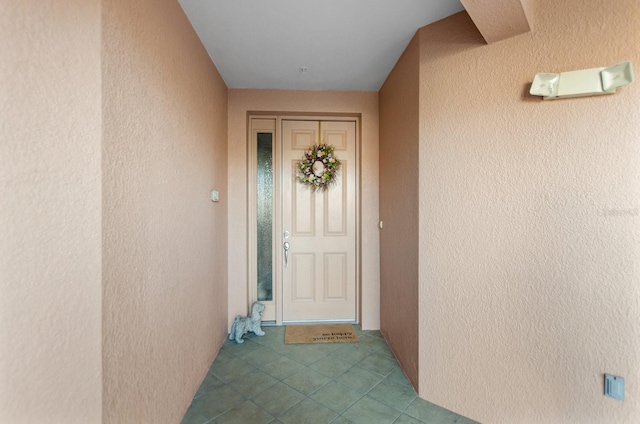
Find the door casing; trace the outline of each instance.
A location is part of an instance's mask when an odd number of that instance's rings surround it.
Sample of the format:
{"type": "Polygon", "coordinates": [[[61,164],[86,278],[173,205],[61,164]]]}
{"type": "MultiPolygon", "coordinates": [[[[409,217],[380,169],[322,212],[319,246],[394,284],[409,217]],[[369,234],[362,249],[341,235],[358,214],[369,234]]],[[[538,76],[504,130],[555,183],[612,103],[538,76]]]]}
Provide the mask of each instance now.
{"type": "Polygon", "coordinates": [[[359,115],[342,114],[338,115],[316,114],[302,114],[290,113],[284,114],[253,112],[248,115],[248,154],[247,205],[248,263],[247,272],[248,292],[247,306],[251,304],[258,299],[257,288],[257,235],[256,186],[256,155],[257,133],[262,132],[272,132],[273,136],[274,201],[273,238],[272,245],[273,253],[273,301],[262,302],[266,306],[262,321],[266,324],[283,325],[282,294],[283,269],[281,265],[283,261],[282,238],[283,233],[282,222],[281,197],[282,183],[281,146],[282,138],[281,129],[283,120],[351,121],[356,123],[356,157],[355,184],[356,210],[355,214],[356,226],[356,264],[355,268],[356,278],[356,297],[355,301],[356,317],[356,322],[361,322],[361,229],[360,150],[361,142],[360,137],[361,131],[359,115]]]}

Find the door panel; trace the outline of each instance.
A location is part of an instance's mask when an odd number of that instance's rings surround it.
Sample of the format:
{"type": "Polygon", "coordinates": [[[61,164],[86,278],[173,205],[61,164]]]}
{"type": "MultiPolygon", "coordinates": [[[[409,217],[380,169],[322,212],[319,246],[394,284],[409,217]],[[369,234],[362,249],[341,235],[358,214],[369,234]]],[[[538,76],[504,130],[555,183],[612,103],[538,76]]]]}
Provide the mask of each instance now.
{"type": "MultiPolygon", "coordinates": [[[[292,235],[299,237],[311,237],[315,236],[315,223],[316,217],[315,215],[316,209],[314,204],[315,200],[314,194],[309,190],[302,190],[296,187],[296,166],[299,160],[293,160],[289,162],[290,171],[288,173],[290,182],[294,188],[286,193],[290,193],[291,199],[284,202],[291,215],[292,221],[290,226],[292,235]]],[[[284,197],[287,198],[286,194],[284,197]]]]}
{"type": "Polygon", "coordinates": [[[355,174],[356,152],[356,122],[332,121],[304,121],[282,120],[282,151],[283,177],[282,204],[282,229],[290,234],[286,241],[290,243],[287,263],[283,270],[282,302],[283,321],[356,321],[356,179],[355,174]],[[296,181],[296,165],[311,145],[325,143],[334,146],[336,156],[342,164],[334,185],[323,191],[314,192],[307,186],[296,181]]]}
{"type": "Polygon", "coordinates": [[[330,301],[348,301],[348,269],[347,262],[348,258],[346,254],[340,253],[329,253],[324,255],[324,275],[325,279],[324,283],[325,291],[325,300],[330,301]]]}
{"type": "Polygon", "coordinates": [[[292,299],[296,302],[311,302],[315,300],[315,255],[307,253],[292,254],[292,260],[291,265],[293,276],[293,280],[297,282],[292,288],[292,299]]]}
{"type": "Polygon", "coordinates": [[[325,198],[324,207],[324,236],[347,236],[348,212],[347,208],[348,204],[346,197],[347,191],[342,188],[346,186],[345,177],[349,170],[348,164],[342,163],[340,173],[336,176],[337,181],[336,186],[324,193],[325,198]]]}

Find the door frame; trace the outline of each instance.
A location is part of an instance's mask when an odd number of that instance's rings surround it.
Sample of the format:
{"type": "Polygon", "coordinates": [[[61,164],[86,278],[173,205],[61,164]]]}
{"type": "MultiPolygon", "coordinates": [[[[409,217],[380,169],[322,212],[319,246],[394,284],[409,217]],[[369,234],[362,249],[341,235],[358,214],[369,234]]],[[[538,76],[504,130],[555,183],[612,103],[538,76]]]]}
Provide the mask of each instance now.
{"type": "Polygon", "coordinates": [[[356,283],[355,314],[357,323],[361,322],[362,291],[361,270],[361,200],[361,114],[293,113],[249,112],[247,116],[247,227],[247,303],[248,307],[258,299],[257,286],[257,182],[257,156],[256,152],[258,132],[267,132],[262,125],[254,130],[253,119],[272,120],[275,124],[273,128],[273,167],[274,171],[273,216],[272,238],[273,266],[272,302],[265,302],[269,313],[263,317],[263,324],[283,325],[282,294],[282,267],[283,255],[281,247],[283,242],[282,235],[282,177],[281,173],[282,137],[281,129],[283,120],[351,121],[355,122],[356,132],[355,194],[356,198],[355,224],[356,228],[356,253],[355,257],[356,283]]]}

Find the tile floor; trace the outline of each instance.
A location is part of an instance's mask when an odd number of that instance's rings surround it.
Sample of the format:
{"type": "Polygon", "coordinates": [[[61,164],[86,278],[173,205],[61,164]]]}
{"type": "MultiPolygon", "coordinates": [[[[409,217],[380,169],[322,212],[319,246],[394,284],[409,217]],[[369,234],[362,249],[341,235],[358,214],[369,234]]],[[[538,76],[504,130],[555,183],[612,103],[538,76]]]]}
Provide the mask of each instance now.
{"type": "Polygon", "coordinates": [[[448,423],[469,424],[475,422],[417,397],[379,331],[362,331],[356,326],[360,341],[355,343],[284,345],[284,327],[262,327],[267,334],[260,338],[251,333],[245,336],[245,343],[226,342],[209,370],[183,419],[182,424],[225,423],[259,424],[348,423],[403,423],[448,423]]]}

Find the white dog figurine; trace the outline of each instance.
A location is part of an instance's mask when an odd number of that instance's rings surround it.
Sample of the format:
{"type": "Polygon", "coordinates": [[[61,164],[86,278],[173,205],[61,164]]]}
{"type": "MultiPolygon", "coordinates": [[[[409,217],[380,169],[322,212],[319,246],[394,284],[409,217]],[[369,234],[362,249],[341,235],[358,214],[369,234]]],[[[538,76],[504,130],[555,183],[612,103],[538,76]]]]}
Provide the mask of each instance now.
{"type": "Polygon", "coordinates": [[[244,343],[243,336],[248,332],[253,332],[256,336],[261,336],[265,335],[265,332],[261,330],[261,317],[264,311],[265,307],[264,305],[258,302],[253,302],[251,313],[250,317],[242,318],[239,314],[235,319],[230,332],[229,339],[234,340],[239,344],[244,343]]]}

